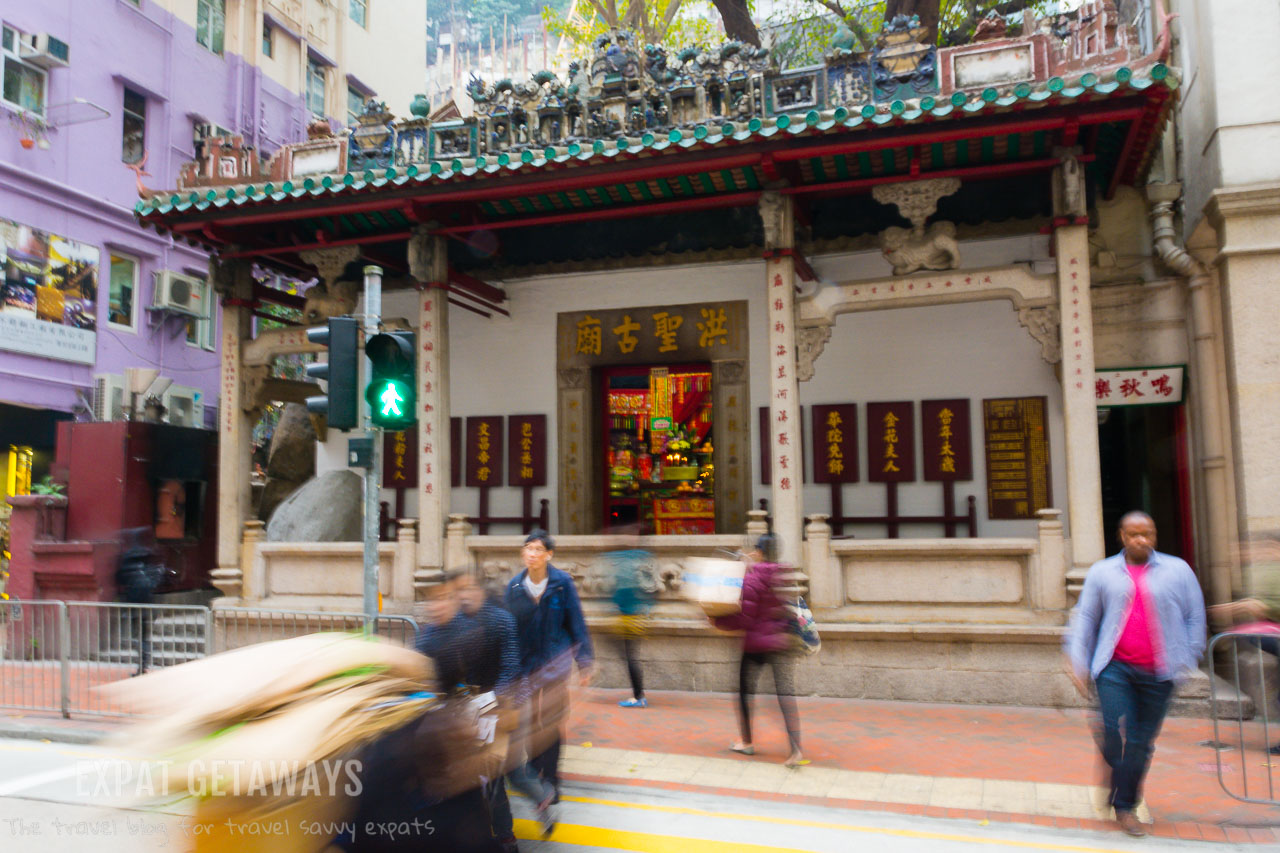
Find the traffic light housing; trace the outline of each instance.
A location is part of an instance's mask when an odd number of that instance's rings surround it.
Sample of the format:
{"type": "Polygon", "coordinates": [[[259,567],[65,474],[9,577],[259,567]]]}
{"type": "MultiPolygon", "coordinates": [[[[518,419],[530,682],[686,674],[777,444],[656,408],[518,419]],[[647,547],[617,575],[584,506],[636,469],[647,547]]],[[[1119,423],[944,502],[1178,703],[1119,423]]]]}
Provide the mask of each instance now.
{"type": "Polygon", "coordinates": [[[376,335],[366,340],[365,353],[371,364],[370,379],[365,391],[365,398],[369,404],[372,422],[376,426],[393,430],[403,430],[416,424],[416,410],[415,375],[416,363],[414,347],[415,337],[413,332],[395,331],[376,335]]]}
{"type": "Polygon", "coordinates": [[[328,380],[327,394],[308,397],[305,402],[309,412],[326,416],[328,427],[340,430],[349,430],[359,426],[359,416],[357,391],[359,371],[358,319],[346,317],[329,318],[327,326],[309,328],[306,333],[309,341],[327,347],[328,355],[327,362],[310,364],[305,367],[307,377],[328,380]]]}

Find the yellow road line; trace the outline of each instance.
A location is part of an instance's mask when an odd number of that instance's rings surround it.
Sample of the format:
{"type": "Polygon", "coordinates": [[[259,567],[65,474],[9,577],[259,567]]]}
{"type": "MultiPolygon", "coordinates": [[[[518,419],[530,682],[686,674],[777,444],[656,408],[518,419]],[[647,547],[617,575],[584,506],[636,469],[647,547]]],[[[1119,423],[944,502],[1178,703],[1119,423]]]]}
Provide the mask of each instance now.
{"type": "MultiPolygon", "coordinates": [[[[1115,849],[1074,845],[1057,844],[915,830],[907,830],[819,821],[711,811],[696,808],[634,803],[590,797],[563,796],[562,801],[629,809],[660,812],[738,821],[749,821],[787,826],[827,829],[849,832],[926,840],[948,841],[1033,850],[1058,851],[1062,853],[1126,853],[1115,849]]],[[[753,849],[732,844],[731,849],[753,849]]],[[[563,840],[557,828],[554,840],[563,840]]],[[[537,825],[531,821],[525,821],[534,827],[533,831],[537,832],[537,825]]],[[[686,846],[691,839],[685,839],[686,846]]],[[[669,849],[690,849],[686,847],[669,849]]],[[[698,848],[710,850],[719,848],[698,848]]],[[[666,836],[653,836],[660,839],[666,836]]]]}
{"type": "MultiPolygon", "coordinates": [[[[562,823],[557,826],[549,841],[579,846],[631,851],[635,853],[688,853],[693,850],[703,853],[806,853],[800,849],[645,833],[562,823]]],[[[522,840],[542,840],[541,830],[536,821],[515,819],[515,835],[522,840]]]]}

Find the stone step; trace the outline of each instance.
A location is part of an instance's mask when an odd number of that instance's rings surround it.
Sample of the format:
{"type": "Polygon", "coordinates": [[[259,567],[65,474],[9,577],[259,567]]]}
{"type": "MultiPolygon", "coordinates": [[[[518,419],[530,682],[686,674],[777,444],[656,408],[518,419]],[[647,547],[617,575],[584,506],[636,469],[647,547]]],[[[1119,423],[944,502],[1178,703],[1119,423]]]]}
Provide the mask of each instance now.
{"type": "Polygon", "coordinates": [[[1170,706],[1169,715],[1211,719],[1216,716],[1219,720],[1251,720],[1256,712],[1254,700],[1230,682],[1217,675],[1198,670],[1196,674],[1180,685],[1170,706]]]}

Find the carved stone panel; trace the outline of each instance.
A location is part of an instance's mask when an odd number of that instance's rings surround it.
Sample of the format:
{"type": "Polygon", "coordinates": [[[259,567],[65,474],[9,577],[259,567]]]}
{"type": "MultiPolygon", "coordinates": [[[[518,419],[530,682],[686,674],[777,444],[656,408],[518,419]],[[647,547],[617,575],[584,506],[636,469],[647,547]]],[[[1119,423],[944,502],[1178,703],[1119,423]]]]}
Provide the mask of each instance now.
{"type": "Polygon", "coordinates": [[[807,381],[813,378],[815,372],[814,363],[823,350],[826,342],[830,340],[832,333],[831,325],[814,326],[800,327],[797,331],[797,377],[799,381],[807,381]]]}

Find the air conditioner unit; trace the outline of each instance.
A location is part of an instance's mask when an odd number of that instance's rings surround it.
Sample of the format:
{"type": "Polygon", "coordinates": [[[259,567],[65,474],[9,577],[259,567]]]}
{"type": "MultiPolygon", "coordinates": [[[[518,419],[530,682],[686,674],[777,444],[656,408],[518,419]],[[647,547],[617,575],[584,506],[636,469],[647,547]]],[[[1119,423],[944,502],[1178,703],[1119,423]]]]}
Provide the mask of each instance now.
{"type": "Polygon", "coordinates": [[[65,42],[46,33],[37,33],[22,38],[19,47],[19,56],[23,60],[47,69],[69,66],[69,45],[65,42]]]}
{"type": "Polygon", "coordinates": [[[153,307],[158,310],[163,310],[200,318],[206,316],[207,294],[207,283],[194,277],[167,270],[155,272],[155,283],[153,307]]]}
{"type": "Polygon", "coordinates": [[[186,386],[172,385],[162,397],[162,403],[167,410],[167,422],[173,425],[187,427],[204,428],[204,414],[203,393],[200,389],[186,386]]]}
{"type": "Polygon", "coordinates": [[[94,378],[93,416],[95,421],[117,421],[125,419],[129,397],[125,379],[122,375],[110,374],[97,374],[94,378]]]}

